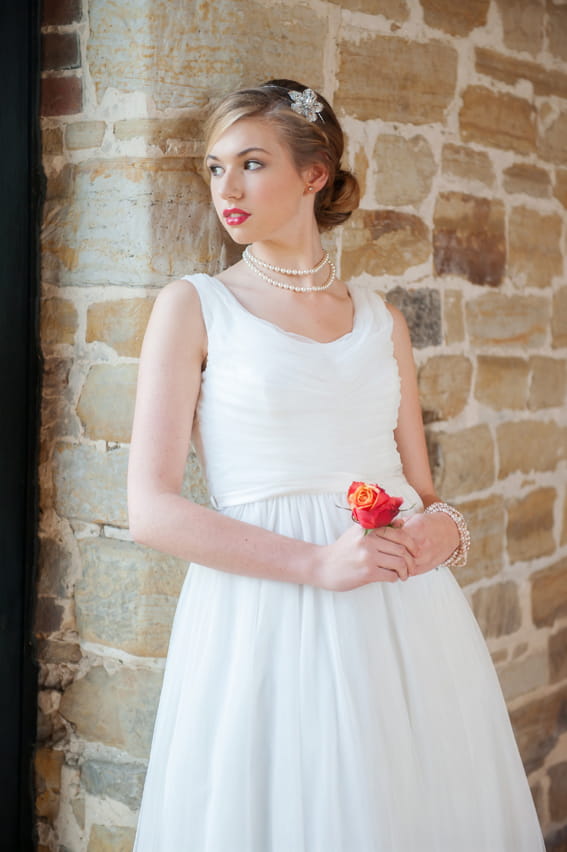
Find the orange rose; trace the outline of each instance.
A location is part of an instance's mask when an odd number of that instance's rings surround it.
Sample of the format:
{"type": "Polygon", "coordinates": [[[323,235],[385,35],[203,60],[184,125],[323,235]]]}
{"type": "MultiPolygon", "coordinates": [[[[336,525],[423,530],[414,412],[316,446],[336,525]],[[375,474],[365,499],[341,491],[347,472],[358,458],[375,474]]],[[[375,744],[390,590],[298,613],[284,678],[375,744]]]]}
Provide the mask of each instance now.
{"type": "Polygon", "coordinates": [[[395,518],[403,502],[402,498],[392,497],[378,485],[361,482],[353,482],[349,488],[347,495],[347,499],[352,512],[352,519],[361,525],[364,529],[369,530],[389,525],[395,518]]]}

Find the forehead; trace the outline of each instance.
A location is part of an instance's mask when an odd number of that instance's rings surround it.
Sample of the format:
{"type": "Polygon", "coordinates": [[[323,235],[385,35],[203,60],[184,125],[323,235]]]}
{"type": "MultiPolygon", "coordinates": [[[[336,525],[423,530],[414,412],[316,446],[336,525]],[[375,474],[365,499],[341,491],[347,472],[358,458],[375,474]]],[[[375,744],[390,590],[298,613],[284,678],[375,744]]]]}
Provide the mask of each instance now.
{"type": "Polygon", "coordinates": [[[281,139],[277,129],[267,118],[240,118],[221,134],[210,148],[207,154],[216,158],[221,158],[227,156],[235,156],[242,152],[252,149],[262,149],[270,154],[286,156],[289,160],[289,153],[287,147],[281,139]]]}

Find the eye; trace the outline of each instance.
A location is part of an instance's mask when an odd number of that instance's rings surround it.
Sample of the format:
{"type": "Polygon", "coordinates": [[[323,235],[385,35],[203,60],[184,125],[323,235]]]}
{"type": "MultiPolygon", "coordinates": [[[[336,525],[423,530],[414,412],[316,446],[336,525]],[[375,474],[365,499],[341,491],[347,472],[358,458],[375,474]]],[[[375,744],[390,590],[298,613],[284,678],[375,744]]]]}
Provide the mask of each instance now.
{"type": "Polygon", "coordinates": [[[209,171],[212,177],[216,177],[221,175],[223,172],[222,166],[214,164],[209,166],[209,171]]]}
{"type": "Polygon", "coordinates": [[[255,170],[259,169],[263,167],[263,163],[257,160],[247,160],[244,166],[246,170],[255,170]]]}

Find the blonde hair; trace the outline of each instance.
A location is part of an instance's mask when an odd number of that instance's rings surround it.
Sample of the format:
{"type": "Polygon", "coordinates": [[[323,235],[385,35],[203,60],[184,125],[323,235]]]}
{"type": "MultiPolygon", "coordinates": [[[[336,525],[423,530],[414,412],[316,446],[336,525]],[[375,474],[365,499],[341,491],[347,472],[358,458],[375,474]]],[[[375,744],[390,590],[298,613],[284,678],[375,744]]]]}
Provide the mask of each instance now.
{"type": "Polygon", "coordinates": [[[344,150],[344,137],[342,129],[332,109],[324,97],[317,93],[317,98],[324,106],[319,118],[313,122],[292,110],[288,91],[304,91],[307,87],[293,80],[272,80],[258,87],[239,90],[226,96],[215,106],[205,125],[206,149],[207,154],[223,133],[236,122],[244,118],[260,118],[270,122],[277,130],[283,143],[287,145],[298,172],[316,163],[323,163],[328,171],[328,183],[316,194],[314,210],[319,230],[328,230],[344,222],[358,206],[360,195],[358,180],[350,171],[341,168],[341,160],[344,150]]]}

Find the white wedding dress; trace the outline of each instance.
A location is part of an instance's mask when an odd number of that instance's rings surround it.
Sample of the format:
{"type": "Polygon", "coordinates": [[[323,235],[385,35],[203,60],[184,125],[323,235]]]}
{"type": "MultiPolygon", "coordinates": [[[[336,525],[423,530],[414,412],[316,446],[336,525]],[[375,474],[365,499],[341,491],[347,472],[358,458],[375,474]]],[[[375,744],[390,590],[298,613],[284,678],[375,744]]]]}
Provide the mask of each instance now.
{"type": "MultiPolygon", "coordinates": [[[[544,846],[532,800],[492,662],[470,608],[451,572],[442,568],[404,582],[371,584],[353,591],[336,593],[305,585],[251,578],[191,565],[176,612],[134,852],[542,852],[544,846]]],[[[208,336],[208,355],[193,436],[217,510],[246,522],[319,544],[332,543],[351,523],[345,494],[352,479],[376,482],[404,500],[408,511],[420,511],[421,500],[404,478],[393,435],[399,402],[399,378],[392,350],[390,313],[378,295],[357,286],[351,289],[355,310],[353,331],[325,345],[286,331],[247,312],[217,278],[196,274],[190,278],[199,293],[208,336]]]]}

